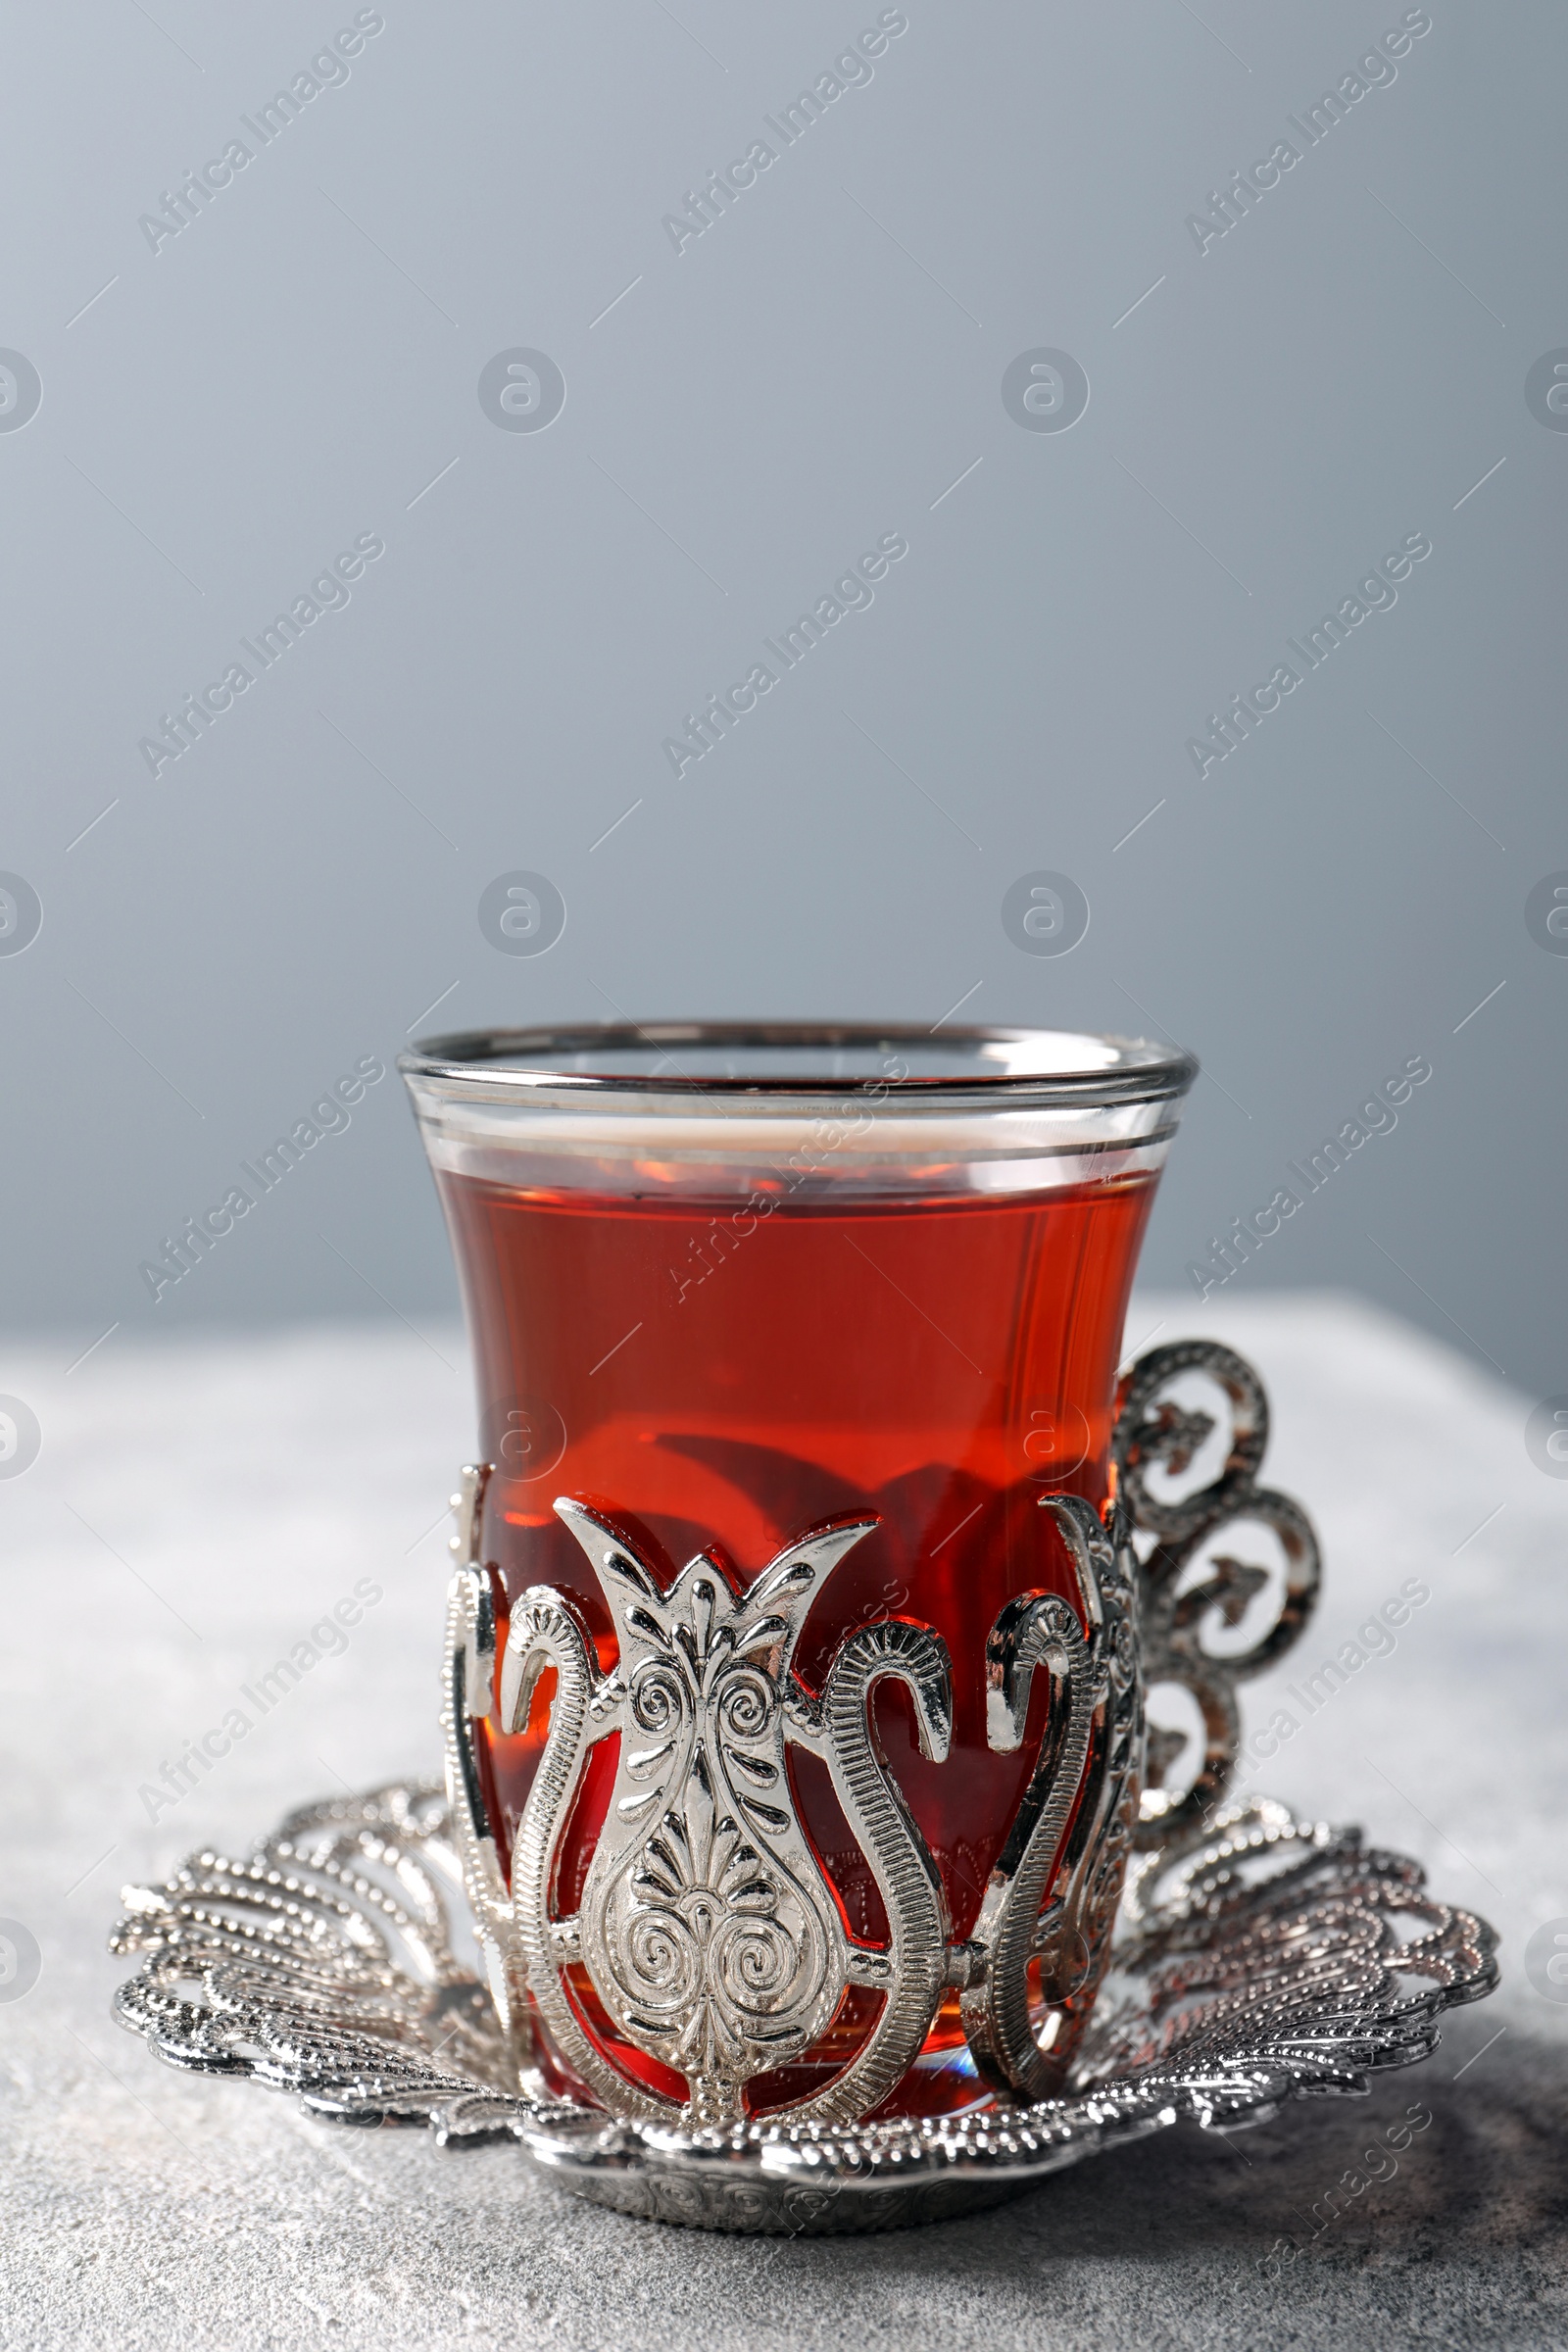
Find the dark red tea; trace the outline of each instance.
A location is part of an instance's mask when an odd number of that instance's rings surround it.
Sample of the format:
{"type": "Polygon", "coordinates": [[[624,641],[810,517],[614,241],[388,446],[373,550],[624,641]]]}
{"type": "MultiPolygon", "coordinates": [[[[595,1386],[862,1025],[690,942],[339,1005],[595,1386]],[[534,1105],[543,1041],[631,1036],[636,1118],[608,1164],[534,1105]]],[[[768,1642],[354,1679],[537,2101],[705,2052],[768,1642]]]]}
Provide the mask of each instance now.
{"type": "MultiPolygon", "coordinates": [[[[1124,1310],[1154,1183],[1149,1173],[1049,1192],[849,1202],[783,1200],[765,1216],[677,1199],[523,1192],[443,1171],[440,1178],[479,1366],[482,1450],[496,1468],[486,1494],[481,1555],[496,1568],[498,1618],[525,1586],[550,1583],[574,1594],[608,1670],[616,1647],[593,1571],[551,1504],[568,1494],[619,1523],[666,1584],[697,1550],[716,1549],[744,1588],[782,1547],[826,1518],[874,1511],[880,1523],[844,1560],[816,1603],[796,1655],[797,1672],[814,1691],[847,1631],[890,1615],[923,1622],[945,1638],[953,1662],[954,1735],[945,1763],[919,1755],[907,1690],[884,1683],[874,1700],[880,1741],[940,1869],[955,1937],[967,1935],[1040,1746],[1047,1678],[1037,1677],[1029,1730],[1017,1753],[996,1754],[986,1744],[983,1652],[1000,1608],[1020,1592],[1056,1591],[1077,1603],[1074,1577],[1040,1495],[1057,1490],[1104,1501],[1115,1373],[1124,1310]]],[[[795,1802],[855,1937],[874,1942],[888,1934],[879,1894],[818,1760],[792,1748],[795,1802]]],[[[946,2112],[981,2095],[952,1996],[940,2011],[921,2056],[880,2113],[946,2112]]],[[[509,1855],[545,1735],[555,1677],[544,1675],[526,1734],[508,1739],[487,1723],[481,1764],[500,1852],[509,1855]]],[[[868,2031],[881,1996],[852,1987],[826,2036],[797,2064],[748,2085],[752,2113],[799,2098],[845,2064],[868,2031]]],[[[562,1847],[557,1912],[575,1909],[613,1778],[613,1735],[596,1748],[562,1847]]],[[[617,2035],[580,1967],[570,1973],[579,2011],[617,2064],[679,2099],[683,2082],[617,2035]]]]}

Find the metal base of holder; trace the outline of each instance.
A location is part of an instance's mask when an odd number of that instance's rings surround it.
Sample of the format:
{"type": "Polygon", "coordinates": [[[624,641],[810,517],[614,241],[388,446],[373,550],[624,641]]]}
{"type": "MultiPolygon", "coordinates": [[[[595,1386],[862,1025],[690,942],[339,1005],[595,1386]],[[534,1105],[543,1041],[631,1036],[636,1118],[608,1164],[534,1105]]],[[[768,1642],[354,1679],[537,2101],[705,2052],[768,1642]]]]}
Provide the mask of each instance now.
{"type": "Polygon", "coordinates": [[[986,2098],[958,2117],[839,2126],[750,2123],[694,2133],[520,2093],[488,1991],[454,1952],[445,1887],[466,1907],[444,1791],[415,1783],[298,1809],[242,1860],[200,1851],[165,1886],[129,1888],[112,1948],[144,1958],[117,1995],[118,2020],[175,2067],[245,2077],[296,2094],[310,2114],[355,2126],[424,2124],[444,2147],[512,2138],[565,2188],[626,2214],[700,2228],[792,2234],[877,2230],[945,2219],[999,2203],[1078,2160],[1187,2119],[1227,2131],[1271,2119],[1303,2094],[1361,2092],[1368,2072],[1418,2062],[1436,2048],[1441,2011],[1484,1996],[1496,1983],[1494,1933],[1481,1919],[1431,1898],[1418,1864],[1256,1797],[1218,1810],[1199,1841],[1143,1858],[1129,1886],[1121,1940],[1063,2097],[1022,2106],[986,2098]]]}

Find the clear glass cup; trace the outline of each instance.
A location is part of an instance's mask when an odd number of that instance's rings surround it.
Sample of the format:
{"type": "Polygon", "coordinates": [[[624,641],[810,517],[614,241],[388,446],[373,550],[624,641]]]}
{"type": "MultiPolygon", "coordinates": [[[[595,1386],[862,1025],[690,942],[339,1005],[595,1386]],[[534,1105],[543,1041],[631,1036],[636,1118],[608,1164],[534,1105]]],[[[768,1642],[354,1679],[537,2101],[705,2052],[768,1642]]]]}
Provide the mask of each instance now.
{"type": "MultiPolygon", "coordinates": [[[[1023,1675],[1015,1738],[998,1716],[1000,1631],[1024,1601],[1057,1595],[1088,1634],[1083,1566],[1044,1495],[1078,1497],[1100,1521],[1111,1504],[1110,1437],[1124,1311],[1154,1189],[1196,1062],[1139,1041],[1046,1031],[693,1024],[481,1033],[425,1041],[401,1059],[453,1241],[475,1358],[481,1461],[471,1549],[496,1660],[470,1730],[473,1802],[520,1911],[515,1851],[555,1717],[558,1740],[579,1635],[600,1712],[580,1735],[545,1859],[528,1830],[535,1944],[516,1953],[512,2002],[534,2036],[537,2079],[554,2091],[698,2121],[810,2113],[872,2090],[874,2114],[952,2113],[993,2093],[962,1987],[973,1936],[1056,1722],[1052,1674],[1023,1675]],[[769,1567],[814,1535],[827,1563],[762,1667],[776,1739],[721,1755],[725,1733],[685,1651],[722,1621],[743,1642],[745,1598],[769,1567]],[[859,1661],[871,1765],[894,1789],[894,1818],[872,1834],[853,1774],[821,1726],[837,1661],[859,1661]],[[936,1936],[948,1956],[917,1955],[930,2021],[892,2082],[889,1969],[936,1936]],[[934,1873],[934,1906],[889,1890],[899,1837],[934,1873]],[[627,1776],[661,1774],[671,1721],[684,1778],[653,1801],[627,1776]],[[525,1605],[543,1630],[507,1682],[508,1629],[525,1605]],[[720,1852],[725,1822],[758,1865],[750,1894],[720,1852]],[[656,1690],[657,1642],[669,1643],[685,1696],[656,1690]],[[723,1783],[694,1829],[692,1787],[708,1774],[723,1783]],[[642,1581],[642,1634],[614,1577],[642,1581]]],[[[1078,2032],[1104,1953],[1093,1951],[1079,1984],[1078,2032]]],[[[1033,2033],[1051,2034],[1033,1984],[1033,2033]]]]}

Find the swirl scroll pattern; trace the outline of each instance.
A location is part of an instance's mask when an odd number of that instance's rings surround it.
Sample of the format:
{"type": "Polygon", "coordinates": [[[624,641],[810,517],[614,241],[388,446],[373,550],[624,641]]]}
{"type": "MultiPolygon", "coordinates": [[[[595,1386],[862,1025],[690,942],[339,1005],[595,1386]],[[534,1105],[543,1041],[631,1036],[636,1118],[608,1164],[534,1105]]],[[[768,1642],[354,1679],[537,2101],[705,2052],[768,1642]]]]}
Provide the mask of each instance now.
{"type": "Polygon", "coordinates": [[[717,2230],[803,2233],[886,2230],[994,2205],[1064,2167],[1177,2124],[1223,2130],[1269,2117],[1286,2130],[1297,2098],[1364,2093],[1372,2070],[1406,2067],[1432,2054],[1445,2008],[1482,1998],[1496,1982],[1495,1939],[1483,1920],[1433,1897],[1417,1865],[1264,1800],[1221,1808],[1204,1842],[1147,1883],[1136,1934],[1119,1952],[1118,2000],[1099,2011],[1062,2093],[1028,2105],[1000,2101],[957,2118],[832,2125],[777,2119],[717,2131],[610,2117],[600,2107],[518,2096],[511,2045],[485,1988],[466,1973],[453,1946],[442,1889],[456,1880],[462,1829],[438,1788],[394,1785],[302,1808],[249,1851],[192,1853],[168,1884],[128,1887],[112,1948],[138,1963],[116,1996],[119,2021],[178,2070],[253,2080],[297,2098],[312,2117],[360,2129],[362,2159],[374,2162],[377,2125],[426,2127],[441,2147],[510,2141],[561,2186],[626,2214],[717,2230]]]}
{"type": "Polygon", "coordinates": [[[1233,1778],[1240,1740],[1239,1685],[1276,1663],[1298,1641],[1315,1605],[1322,1573],[1312,1524],[1294,1498],[1256,1483],[1268,1441],[1269,1412],[1261,1381],[1243,1357],[1214,1342],[1191,1341],[1161,1347],[1141,1357],[1122,1385],[1113,1441],[1120,1502],[1142,1546],[1137,1567],[1145,1687],[1173,1683],[1191,1693],[1202,1722],[1201,1748],[1196,1772],[1180,1793],[1164,1786],[1190,1743],[1168,1733],[1152,1733],[1136,1843],[1146,1851],[1173,1848],[1202,1833],[1233,1778]],[[1214,1540],[1250,1529],[1271,1536],[1284,1563],[1282,1577],[1230,1551],[1210,1552],[1214,1540]],[[1222,1422],[1229,1419],[1223,1461],[1215,1478],[1194,1491],[1176,1488],[1222,1422]],[[1219,1633],[1239,1630],[1256,1601],[1265,1617],[1263,1627],[1245,1647],[1215,1647],[1219,1633]],[[1182,1400],[1175,1391],[1200,1377],[1216,1395],[1217,1414],[1182,1400]],[[1264,1595],[1278,1582],[1272,1608],[1264,1595]]]}
{"type": "Polygon", "coordinates": [[[1203,1832],[1235,1767],[1240,1723],[1237,1685],[1280,1657],[1307,1621],[1320,1572],[1312,1529],[1294,1500],[1257,1483],[1269,1428],[1257,1375],[1228,1348],[1196,1341],[1152,1349],[1123,1383],[1114,1432],[1115,1496],[1102,1513],[1071,1494],[1042,1496],[1074,1572],[1075,1595],[1024,1591],[998,1614],[983,1659],[956,1665],[985,1675],[987,1740],[999,1752],[1024,1743],[1032,1677],[1047,1677],[1044,1726],[1021,1802],[967,1938],[954,1942],[942,1880],[877,1742],[870,1697],[884,1677],[906,1684],[925,1756],[948,1756],[955,1665],[934,1631],[901,1616],[852,1630],[813,1698],[791,1663],[808,1616],[838,1563],[877,1523],[867,1516],[821,1525],[789,1545],[743,1593],[717,1555],[698,1553],[664,1591],[624,1531],[572,1496],[554,1506],[591,1563],[614,1626],[616,1665],[604,1673],[570,1597],[541,1585],[516,1596],[497,1677],[495,1621],[476,1544],[484,1471],[466,1474],[463,1549],[451,1593],[446,1690],[449,1798],[495,1998],[528,2084],[532,2019],[611,2113],[659,2125],[731,2129],[748,2119],[747,2084],[798,2062],[822,2036],[855,1984],[883,1994],[867,2034],[841,2071],[778,2118],[837,2128],[874,2108],[912,2064],[950,1988],[980,2082],[1013,2100],[1050,2097],[1068,2077],[1097,1997],[1133,1856],[1173,1855],[1203,1832]],[[856,1942],[796,1811],[786,1757],[790,1743],[819,1757],[875,1880],[892,1932],[885,1950],[856,1942]],[[497,1685],[503,1728],[520,1729],[539,1674],[549,1667],[557,1684],[542,1759],[505,1874],[478,1794],[473,1727],[497,1685]],[[612,1786],[575,1917],[554,1914],[560,1843],[593,1745],[618,1735],[612,1786]],[[1147,1685],[1183,1686],[1203,1725],[1196,1770],[1174,1774],[1188,1740],[1145,1726],[1147,1685]],[[621,2042],[620,2056],[589,2022],[567,1979],[579,1963],[621,2042]],[[1258,1530],[1279,1555],[1265,1568],[1214,1544],[1258,1530]],[[626,2043],[685,2082],[684,2099],[624,2064],[626,2043]],[[1200,1380],[1219,1395],[1213,1413],[1193,1400],[1200,1380]]]}

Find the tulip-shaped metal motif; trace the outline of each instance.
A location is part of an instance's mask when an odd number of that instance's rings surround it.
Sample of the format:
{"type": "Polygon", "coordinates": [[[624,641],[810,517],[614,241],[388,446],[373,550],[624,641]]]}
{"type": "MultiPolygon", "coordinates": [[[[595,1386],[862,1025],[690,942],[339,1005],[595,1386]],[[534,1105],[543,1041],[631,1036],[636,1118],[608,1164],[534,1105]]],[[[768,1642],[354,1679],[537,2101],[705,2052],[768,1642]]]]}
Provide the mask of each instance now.
{"type": "Polygon", "coordinates": [[[796,1680],[791,1661],[808,1608],[837,1564],[876,1522],[864,1518],[816,1529],[783,1550],[743,1595],[714,1557],[699,1553],[663,1592],[625,1536],[581,1503],[564,1497],[555,1505],[594,1566],[616,1631],[618,1663],[605,1676],[572,1602],[552,1588],[532,1587],[514,1605],[500,1676],[499,1712],[506,1731],[524,1726],[540,1672],[553,1667],[558,1681],[543,1756],[516,1836],[507,1894],[479,1802],[471,1724],[491,1708],[494,1643],[485,1575],[470,1559],[454,1579],[448,1714],[449,1780],[498,2001],[519,2025],[524,1984],[558,2050],[614,2113],[715,2126],[739,2119],[747,2082],[794,2061],[825,2031],[850,1984],[869,1984],[886,1995],[865,2045],[824,2091],[786,2110],[792,2120],[846,2121],[864,2113],[902,2075],[923,2042],[946,1980],[948,1931],[940,1883],[923,1840],[878,1751],[868,1709],[875,1685],[891,1676],[909,1688],[923,1752],[945,1759],[951,1731],[951,1674],[945,1645],[929,1629],[898,1619],[856,1631],[842,1643],[816,1700],[796,1680]],[[794,1810],[784,1755],[787,1741],[820,1754],[874,1872],[892,1932],[886,1951],[855,1942],[794,1810]],[[550,1906],[558,1850],[589,1748],[613,1731],[620,1735],[614,1783],[576,1916],[554,1919],[550,1906]],[[583,2028],[562,1975],[580,1959],[620,2035],[687,2080],[684,2106],[628,2076],[583,2028]]]}

